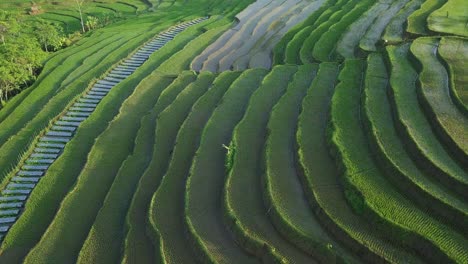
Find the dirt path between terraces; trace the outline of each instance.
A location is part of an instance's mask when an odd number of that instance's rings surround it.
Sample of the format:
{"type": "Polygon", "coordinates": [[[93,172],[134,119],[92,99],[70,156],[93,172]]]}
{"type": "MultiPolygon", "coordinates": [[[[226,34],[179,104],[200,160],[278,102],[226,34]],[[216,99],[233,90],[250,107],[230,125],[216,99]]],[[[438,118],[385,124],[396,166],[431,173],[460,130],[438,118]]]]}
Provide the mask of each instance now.
{"type": "Polygon", "coordinates": [[[194,71],[205,71],[220,72],[230,70],[243,70],[247,68],[271,68],[272,60],[272,51],[274,47],[286,32],[291,28],[304,20],[321,6],[325,0],[260,0],[253,3],[235,17],[239,20],[239,23],[227,31],[217,40],[209,46],[198,56],[194,60],[191,66],[194,71]]]}

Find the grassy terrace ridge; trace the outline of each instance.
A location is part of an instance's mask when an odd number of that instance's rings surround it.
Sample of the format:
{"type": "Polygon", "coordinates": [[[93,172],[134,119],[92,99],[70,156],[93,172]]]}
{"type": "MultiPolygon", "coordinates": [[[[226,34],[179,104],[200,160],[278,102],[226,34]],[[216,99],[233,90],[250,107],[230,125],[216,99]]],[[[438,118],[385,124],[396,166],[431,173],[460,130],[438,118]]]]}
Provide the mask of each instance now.
{"type": "Polygon", "coordinates": [[[468,20],[468,14],[466,10],[466,3],[462,0],[448,0],[442,7],[436,10],[429,15],[427,19],[428,28],[431,30],[436,32],[447,33],[461,36],[468,37],[468,32],[466,24],[468,20]]]}
{"type": "Polygon", "coordinates": [[[381,14],[374,20],[372,24],[368,29],[364,36],[359,40],[359,49],[366,51],[376,51],[377,49],[376,45],[381,41],[380,39],[385,29],[390,22],[395,16],[410,0],[396,0],[398,1],[393,1],[385,12],[381,12],[381,14]]]}
{"type": "Polygon", "coordinates": [[[329,261],[339,259],[345,259],[352,260],[347,252],[342,249],[322,228],[311,210],[304,195],[296,169],[296,157],[290,154],[296,152],[294,136],[296,131],[297,119],[300,113],[300,103],[307,92],[318,68],[316,63],[300,66],[286,92],[273,108],[267,128],[268,136],[265,145],[265,168],[263,193],[265,205],[268,209],[268,213],[277,230],[285,237],[298,247],[310,254],[318,261],[329,261]]]}
{"type": "Polygon", "coordinates": [[[366,219],[354,213],[347,202],[339,182],[337,169],[334,162],[328,153],[329,149],[327,145],[327,127],[331,101],[339,68],[337,63],[321,63],[317,74],[307,94],[302,103],[302,111],[299,117],[298,128],[296,138],[299,149],[300,174],[306,195],[313,210],[322,225],[342,243],[364,260],[375,263],[384,260],[397,263],[401,262],[418,263],[418,260],[404,249],[388,242],[384,235],[365,223],[366,219]]]}
{"type": "Polygon", "coordinates": [[[188,69],[190,64],[193,59],[198,53],[203,51],[207,45],[218,38],[230,25],[226,23],[225,25],[221,25],[215,28],[210,29],[186,45],[183,49],[176,53],[172,56],[171,60],[168,60],[162,64],[159,70],[166,74],[176,74],[185,69],[188,69]]]}
{"type": "Polygon", "coordinates": [[[353,9],[357,3],[357,1],[338,0],[335,5],[331,6],[322,13],[315,24],[316,28],[312,31],[310,35],[306,38],[300,51],[300,58],[303,63],[311,63],[316,61],[313,55],[313,51],[316,44],[323,34],[329,30],[329,28],[339,21],[345,14],[353,9]]]}
{"type": "Polygon", "coordinates": [[[153,249],[157,252],[160,252],[161,257],[165,263],[188,263],[194,260],[194,252],[190,249],[191,245],[186,235],[184,216],[184,197],[182,194],[185,189],[186,179],[190,169],[192,160],[197,149],[203,129],[214,109],[230,86],[241,73],[239,72],[225,72],[216,77],[211,88],[194,104],[188,116],[178,131],[176,141],[171,159],[168,167],[157,190],[152,197],[149,212],[149,224],[154,233],[155,239],[160,241],[155,246],[159,244],[159,248],[153,249]]]}
{"type": "Polygon", "coordinates": [[[114,88],[114,92],[109,93],[101,102],[95,110],[93,114],[83,122],[75,135],[73,140],[68,143],[63,153],[50,167],[28,200],[21,218],[16,222],[3,242],[0,251],[0,260],[14,263],[23,259],[28,252],[39,240],[41,236],[53,218],[62,200],[73,185],[81,170],[86,161],[87,155],[93,145],[95,138],[106,129],[107,125],[118,112],[121,105],[132,93],[134,89],[117,89],[127,85],[130,87],[137,86],[136,89],[149,89],[155,84],[161,85],[161,90],[172,81],[172,78],[166,78],[156,73],[151,75],[152,69],[152,65],[151,60],[129,78],[114,88]],[[145,76],[145,81],[139,84],[145,76]]]}
{"type": "Polygon", "coordinates": [[[224,190],[224,210],[227,225],[230,229],[238,243],[250,253],[265,261],[272,261],[284,263],[305,263],[314,261],[310,256],[293,246],[277,233],[267,215],[267,209],[264,205],[261,193],[262,188],[261,175],[264,171],[262,152],[267,132],[266,126],[273,106],[284,93],[294,74],[297,70],[297,66],[286,66],[282,65],[273,67],[272,71],[265,77],[259,88],[255,91],[250,100],[244,117],[235,128],[230,146],[235,149],[224,190]]]}
{"type": "Polygon", "coordinates": [[[391,102],[396,115],[395,120],[400,136],[404,141],[405,148],[410,152],[412,157],[425,173],[434,177],[448,188],[466,198],[467,194],[465,190],[468,186],[468,173],[461,168],[450,156],[448,152],[438,140],[432,129],[430,124],[423,112],[419,105],[416,86],[417,74],[413,68],[409,60],[409,44],[398,46],[387,46],[387,52],[391,66],[391,75],[390,79],[391,87],[391,102]]]}
{"type": "Polygon", "coordinates": [[[245,9],[236,17],[237,23],[220,37],[201,54],[196,59],[192,64],[194,70],[198,71],[205,70],[216,72],[220,72],[228,70],[243,70],[249,68],[265,68],[270,69],[272,60],[270,53],[280,39],[290,28],[304,20],[321,6],[325,0],[309,1],[300,0],[298,1],[279,1],[264,0],[260,1],[256,1],[245,9]]]}
{"type": "MultiPolygon", "coordinates": [[[[111,67],[120,60],[128,56],[128,54],[157,32],[168,26],[170,22],[166,22],[138,36],[131,28],[124,30],[126,38],[119,38],[123,42],[119,48],[108,54],[105,58],[100,61],[98,66],[80,76],[67,85],[67,89],[63,89],[59,92],[60,89],[56,82],[55,77],[59,80],[64,80],[74,69],[73,67],[66,72],[67,67],[59,67],[51,73],[47,75],[28,97],[15,111],[15,112],[1,123],[0,127],[5,126],[0,133],[0,144],[9,139],[7,143],[0,147],[2,155],[5,158],[0,159],[0,177],[6,175],[15,164],[17,159],[30,143],[30,139],[34,137],[41,130],[48,125],[50,121],[63,111],[63,110],[77,95],[83,92],[93,81],[97,77],[105,73],[111,67]],[[11,118],[17,117],[16,121],[12,123],[11,118]],[[16,114],[23,114],[18,118],[16,114]]],[[[78,61],[73,63],[73,56],[65,60],[65,63],[71,63],[75,66],[80,65],[80,61],[84,61],[86,51],[75,54],[78,61]]],[[[122,27],[116,24],[106,29],[109,33],[122,27]]],[[[147,27],[154,24],[143,20],[147,27]]]]}
{"type": "MultiPolygon", "coordinates": [[[[313,26],[318,24],[320,18],[324,16],[333,5],[338,5],[337,0],[327,0],[323,5],[310,16],[302,23],[298,24],[287,32],[276,45],[273,51],[273,65],[283,64],[285,61],[285,56],[289,45],[289,57],[292,58],[296,57],[297,55],[293,49],[295,49],[295,45],[299,44],[303,47],[303,43],[290,44],[296,36],[299,33],[304,30],[308,31],[310,30],[305,28],[315,29],[313,26]]],[[[343,0],[340,1],[343,2],[343,0]]]]}
{"type": "MultiPolygon", "coordinates": [[[[194,102],[210,87],[214,77],[211,73],[205,73],[199,75],[196,81],[187,86],[187,84],[179,86],[180,92],[176,99],[158,115],[153,150],[153,159],[145,174],[149,168],[152,172],[153,181],[159,183],[156,185],[151,185],[147,187],[148,192],[152,194],[156,191],[158,185],[167,168],[169,163],[175,142],[175,138],[180,127],[190,110],[194,102]]],[[[130,223],[134,233],[129,233],[125,242],[125,255],[124,257],[126,262],[134,262],[151,261],[151,257],[157,259],[158,255],[153,253],[154,247],[151,243],[151,239],[156,241],[160,238],[153,238],[147,235],[141,239],[137,239],[141,233],[134,232],[136,231],[140,232],[145,231],[145,226],[149,222],[145,219],[140,219],[148,216],[146,215],[139,216],[138,222],[130,223]],[[150,244],[139,247],[145,241],[150,244]],[[144,226],[138,226],[135,228],[138,224],[144,226]]]]}
{"type": "Polygon", "coordinates": [[[393,184],[399,188],[400,192],[419,205],[420,208],[426,209],[437,218],[458,229],[461,233],[466,232],[466,219],[468,219],[468,204],[452,194],[452,192],[434,180],[426,176],[417,166],[412,160],[404,148],[404,143],[399,139],[397,131],[393,124],[391,106],[387,94],[389,82],[387,73],[382,55],[373,52],[368,58],[368,67],[366,73],[364,96],[363,102],[365,111],[365,116],[367,124],[366,129],[368,133],[370,144],[374,152],[381,167],[387,172],[388,178],[393,184]]]}
{"type": "Polygon", "coordinates": [[[388,8],[390,7],[391,1],[377,1],[364,13],[357,20],[352,23],[344,33],[339,40],[336,45],[336,52],[340,54],[344,58],[355,58],[357,54],[356,53],[359,43],[366,33],[375,22],[378,17],[381,17],[388,12],[388,8]]]}
{"type": "Polygon", "coordinates": [[[332,100],[331,121],[331,142],[338,163],[342,164],[343,173],[342,178],[345,188],[345,193],[349,201],[355,209],[373,222],[374,227],[383,232],[387,232],[388,239],[397,241],[403,245],[412,249],[431,261],[444,262],[452,261],[462,262],[468,258],[467,242],[465,238],[447,226],[442,224],[429,216],[423,211],[417,208],[408,200],[397,192],[393,186],[387,181],[375,163],[370,150],[362,146],[367,146],[367,139],[362,128],[362,120],[360,109],[361,88],[363,80],[362,73],[365,64],[360,60],[346,60],[344,68],[341,72],[339,78],[340,82],[337,86],[332,100]]]}
{"type": "Polygon", "coordinates": [[[251,69],[244,72],[232,85],[223,97],[222,101],[214,111],[203,131],[200,144],[192,164],[185,191],[185,218],[190,238],[198,257],[202,261],[215,261],[219,263],[256,263],[259,262],[242,250],[231,238],[223,223],[221,207],[222,191],[226,174],[224,166],[225,150],[222,145],[229,145],[233,128],[243,115],[249,98],[268,71],[261,69],[251,69]]]}
{"type": "MultiPolygon", "coordinates": [[[[30,138],[40,130],[48,125],[49,121],[60,113],[72,98],[81,93],[88,87],[88,83],[92,81],[96,73],[101,75],[110,65],[110,57],[100,61],[100,65],[96,67],[88,73],[68,84],[68,87],[72,87],[75,89],[68,89],[61,92],[62,81],[66,79],[68,75],[77,70],[86,58],[86,54],[91,58],[97,56],[97,52],[102,48],[114,41],[119,40],[124,40],[120,37],[114,37],[82,50],[64,59],[61,67],[46,75],[39,85],[35,87],[32,91],[0,124],[0,151],[1,155],[0,164],[0,176],[4,177],[16,162],[18,157],[21,153],[29,144],[30,138]]],[[[114,52],[112,60],[115,60],[115,57],[122,56],[122,51],[126,49],[127,44],[114,52]]]]}
{"type": "MultiPolygon", "coordinates": [[[[130,261],[137,258],[146,259],[151,259],[155,257],[154,255],[153,248],[150,238],[147,234],[146,229],[146,216],[151,197],[156,189],[164,172],[158,171],[159,162],[155,153],[153,151],[153,158],[139,181],[138,186],[132,199],[132,202],[127,217],[127,225],[128,231],[125,242],[125,254],[124,261],[130,261]],[[154,177],[155,174],[161,176],[154,177]]],[[[178,56],[170,56],[166,62],[173,62],[165,64],[170,66],[181,70],[187,62],[184,60],[180,60],[178,56]]],[[[185,48],[198,40],[198,38],[188,38],[180,44],[187,43],[185,48]]],[[[217,21],[204,26],[206,27],[210,27],[226,23],[223,19],[217,21]]],[[[161,66],[155,70],[159,72],[164,72],[166,67],[161,64],[161,66]]],[[[154,151],[158,151],[157,148],[153,147],[154,151]]],[[[165,54],[169,56],[170,52],[165,54]]],[[[204,38],[202,34],[200,38],[204,38]]]]}
{"type": "Polygon", "coordinates": [[[453,155],[455,159],[459,160],[466,170],[468,166],[468,120],[452,101],[450,96],[449,79],[448,73],[444,66],[437,57],[437,51],[440,39],[436,38],[417,38],[411,45],[411,51],[418,61],[418,66],[420,70],[418,86],[418,94],[423,109],[430,120],[436,133],[449,150],[453,155]]]}
{"type": "Polygon", "coordinates": [[[25,259],[25,263],[46,263],[50,262],[63,263],[69,261],[75,261],[82,246],[110,187],[115,178],[121,163],[125,160],[134,146],[134,140],[140,126],[140,119],[142,115],[152,109],[159,95],[163,96],[168,93],[161,93],[165,87],[156,83],[155,87],[147,86],[147,91],[136,90],[135,96],[129,98],[122,106],[118,114],[99,137],[95,141],[93,147],[88,155],[88,159],[77,180],[74,187],[63,200],[59,209],[52,222],[38,244],[33,248],[25,259]],[[68,228],[69,223],[75,221],[72,219],[81,219],[73,224],[73,228],[68,228]],[[64,244],[68,245],[66,250],[56,250],[64,244]],[[89,206],[82,207],[83,203],[89,206]],[[120,144],[115,144],[116,140],[120,144]],[[112,152],[107,151],[112,148],[112,152]]]}
{"type": "Polygon", "coordinates": [[[62,27],[64,31],[69,33],[76,32],[81,30],[81,26],[79,17],[72,16],[51,11],[52,12],[45,12],[37,16],[47,21],[49,21],[62,27]]]}
{"type": "Polygon", "coordinates": [[[407,18],[414,12],[419,9],[424,0],[410,0],[391,20],[385,29],[382,39],[384,41],[394,42],[398,42],[403,41],[406,30],[407,24],[407,18]]]}
{"type": "Polygon", "coordinates": [[[292,30],[288,31],[284,37],[280,41],[275,49],[273,54],[276,64],[280,64],[279,58],[283,56],[280,49],[283,41],[287,41],[285,48],[289,49],[284,51],[289,53],[287,57],[292,58],[299,56],[300,60],[302,64],[309,63],[313,63],[312,54],[309,59],[306,54],[312,53],[312,48],[316,41],[313,37],[311,41],[311,38],[315,32],[316,36],[317,29],[326,30],[330,25],[323,27],[322,25],[327,21],[329,17],[333,15],[335,11],[339,9],[345,4],[346,0],[328,0],[308,19],[313,18],[315,21],[309,26],[308,26],[311,30],[308,36],[302,41],[304,42],[299,44],[301,45],[298,53],[296,55],[296,49],[295,45],[288,43],[293,41],[294,38],[300,31],[291,36],[291,40],[288,40],[287,36],[293,32],[292,30]]]}
{"type": "MultiPolygon", "coordinates": [[[[152,175],[157,167],[156,158],[154,146],[156,140],[153,144],[153,152],[151,160],[139,181],[139,185],[133,195],[132,201],[126,217],[127,226],[128,230],[125,236],[124,253],[122,258],[124,263],[141,260],[152,261],[156,258],[152,250],[152,246],[150,238],[146,235],[145,220],[146,214],[141,210],[146,210],[147,204],[143,205],[144,209],[139,207],[139,201],[142,200],[146,201],[150,199],[152,193],[159,182],[159,179],[155,177],[149,183],[146,175],[152,175]],[[141,182],[146,180],[145,188],[141,188],[141,182]]],[[[188,71],[180,74],[176,80],[168,87],[164,89],[163,93],[151,111],[158,115],[166,109],[185,88],[186,86],[195,81],[196,77],[193,73],[188,71]]],[[[157,135],[155,132],[155,141],[157,135]]]]}
{"type": "MultiPolygon", "coordinates": [[[[36,1],[36,3],[41,10],[39,14],[33,15],[50,22],[57,24],[63,27],[65,33],[71,33],[82,30],[80,22],[80,15],[74,3],[66,1],[58,1],[54,2],[44,1],[36,1]]],[[[141,1],[126,1],[126,3],[115,1],[101,1],[97,2],[87,2],[82,5],[83,17],[92,16],[104,21],[107,19],[119,19],[131,17],[133,18],[139,11],[144,11],[148,7],[141,1]]],[[[31,7],[31,4],[25,5],[28,1],[21,1],[21,3],[16,3],[23,7],[23,11],[25,11],[31,7]]]]}
{"type": "Polygon", "coordinates": [[[102,32],[98,31],[90,35],[82,38],[81,40],[74,44],[74,46],[56,52],[48,57],[44,63],[44,66],[40,74],[33,85],[19,94],[15,96],[5,104],[5,105],[0,111],[0,124],[14,111],[16,111],[16,109],[24,100],[28,98],[29,94],[35,90],[40,85],[43,80],[47,78],[50,73],[54,71],[60,67],[65,67],[68,65],[63,65],[63,61],[68,57],[73,55],[79,52],[83,49],[88,48],[102,42],[103,39],[109,38],[112,36],[102,32]]]}
{"type": "Polygon", "coordinates": [[[169,264],[202,263],[279,263],[283,264],[322,263],[468,263],[468,141],[468,17],[466,0],[190,0],[85,0],[79,12],[75,0],[4,0],[0,5],[5,21],[0,21],[0,53],[9,52],[6,57],[0,54],[0,93],[4,99],[0,114],[0,263],[94,263],[101,264],[164,263],[169,264]],[[26,59],[24,54],[29,40],[43,50],[41,62],[22,63],[33,68],[7,67],[26,59]],[[48,22],[64,27],[61,50],[46,30],[48,22]],[[26,89],[9,79],[22,73],[30,77],[26,89]],[[88,31],[81,33],[81,11],[88,31]]]}
{"type": "Polygon", "coordinates": [[[280,60],[280,57],[284,56],[284,62],[284,63],[289,64],[301,64],[301,60],[299,54],[304,42],[312,32],[322,16],[329,8],[335,4],[338,5],[337,0],[328,0],[306,20],[303,24],[301,29],[297,28],[297,30],[290,30],[285,36],[289,37],[283,37],[280,42],[276,46],[274,51],[276,51],[274,55],[276,60],[280,60]],[[290,40],[289,35],[294,32],[296,32],[290,40]],[[282,49],[284,44],[285,45],[284,49],[286,49],[283,56],[282,49]]]}
{"type": "MultiPolygon", "coordinates": [[[[408,26],[407,27],[407,32],[418,35],[429,35],[428,22],[428,16],[434,11],[442,7],[448,0],[426,0],[417,11],[413,12],[407,19],[408,26]]],[[[449,0],[452,1],[454,0],[449,0]]]]}
{"type": "MultiPolygon", "coordinates": [[[[50,121],[55,118],[79,95],[86,91],[90,86],[89,82],[93,80],[96,75],[105,73],[106,70],[115,63],[115,59],[123,58],[133,47],[142,38],[136,38],[123,45],[117,50],[114,51],[101,61],[99,66],[87,72],[67,87],[68,88],[61,91],[57,91],[54,97],[50,99],[40,112],[27,114],[26,115],[31,115],[32,119],[24,123],[24,126],[1,147],[1,151],[5,158],[0,160],[2,164],[2,172],[5,176],[7,172],[11,172],[7,177],[3,177],[2,185],[6,184],[9,179],[15,171],[11,171],[11,168],[17,163],[16,159],[20,156],[30,143],[31,139],[35,137],[37,133],[49,125],[50,121]]],[[[9,127],[13,127],[22,121],[15,122],[9,127]]],[[[10,123],[6,119],[3,124],[10,123]]],[[[38,106],[33,104],[30,109],[38,106]]]]}
{"type": "Polygon", "coordinates": [[[450,76],[450,94],[454,102],[465,115],[468,116],[468,77],[465,73],[466,65],[466,61],[468,61],[468,41],[461,38],[445,37],[441,39],[438,49],[438,53],[445,64],[450,76]]]}
{"type": "Polygon", "coordinates": [[[150,160],[152,152],[151,144],[146,144],[154,139],[155,114],[150,113],[141,118],[140,125],[135,141],[133,151],[122,164],[101,208],[81,249],[78,258],[77,263],[115,263],[119,261],[121,256],[120,248],[123,243],[124,234],[123,229],[125,221],[125,215],[130,203],[129,195],[133,194],[142,171],[150,160]]]}
{"type": "MultiPolygon", "coordinates": [[[[128,229],[125,241],[125,250],[123,261],[126,262],[141,259],[146,260],[155,258],[153,245],[146,231],[147,211],[152,196],[159,183],[160,178],[151,177],[157,167],[157,159],[153,158],[145,172],[142,176],[139,182],[131,203],[127,216],[126,225],[128,229]]],[[[167,63],[165,69],[182,69],[187,60],[179,55],[171,56],[175,51],[168,50],[164,53],[166,58],[172,60],[174,65],[167,63]]],[[[205,26],[207,29],[222,26],[228,21],[230,14],[245,5],[245,1],[237,4],[227,15],[225,19],[222,19],[205,26]]],[[[196,39],[192,37],[184,39],[184,42],[179,42],[180,49],[185,46],[185,50],[190,45],[196,49],[201,48],[189,41],[196,39]]],[[[225,8],[218,5],[213,5],[212,10],[219,8],[225,8]]],[[[201,36],[207,40],[205,36],[212,37],[209,33],[201,36]]],[[[176,41],[177,38],[170,42],[176,41]]],[[[162,52],[163,48],[158,53],[162,52]]]]}
{"type": "Polygon", "coordinates": [[[79,67],[69,74],[63,81],[61,85],[58,90],[59,91],[66,89],[68,85],[72,83],[76,79],[83,75],[88,71],[90,71],[94,68],[98,66],[101,61],[105,59],[121,46],[122,46],[121,39],[113,40],[112,38],[110,43],[106,43],[105,49],[101,47],[101,49],[93,56],[89,56],[84,59],[79,67]]]}
{"type": "MultiPolygon", "coordinates": [[[[2,244],[0,260],[11,261],[17,259],[22,259],[31,247],[39,240],[40,236],[52,219],[60,202],[74,182],[86,160],[86,156],[95,139],[106,127],[108,122],[116,115],[121,104],[134,90],[121,87],[135,87],[143,78],[148,76],[167,56],[167,51],[176,50],[182,42],[177,37],[172,41],[163,47],[158,53],[154,55],[132,75],[118,85],[105,97],[91,116],[80,127],[75,137],[67,146],[60,158],[51,166],[47,172],[48,177],[44,177],[36,189],[40,190],[31,195],[23,215],[10,230],[9,235],[2,244]],[[25,230],[28,230],[26,235],[25,230]]],[[[164,82],[172,79],[155,74],[148,81],[153,82],[159,78],[164,82]]],[[[169,20],[152,30],[158,31],[173,23],[169,20]]],[[[145,18],[139,22],[145,24],[151,23],[151,19],[145,18]]],[[[108,28],[110,32],[120,29],[118,25],[108,28]]],[[[178,19],[177,13],[174,17],[178,19]]],[[[142,86],[151,84],[147,83],[142,86]]]]}
{"type": "Polygon", "coordinates": [[[337,44],[342,35],[348,30],[348,26],[358,19],[376,0],[365,0],[357,2],[353,9],[341,17],[339,21],[329,28],[329,30],[322,34],[313,49],[312,52],[313,57],[318,61],[324,62],[329,61],[333,61],[340,58],[339,57],[336,50],[337,48],[337,44]]]}
{"type": "MultiPolygon", "coordinates": [[[[182,90],[175,100],[162,111],[158,117],[153,148],[154,150],[153,154],[157,161],[156,163],[151,164],[154,172],[152,175],[159,184],[169,164],[176,140],[177,132],[189,113],[193,105],[200,96],[201,96],[211,87],[214,76],[212,73],[207,72],[199,75],[196,81],[185,87],[181,86],[182,90]]],[[[134,262],[133,254],[129,254],[125,256],[128,262],[134,262]]],[[[159,237],[153,237],[149,236],[153,241],[158,241],[159,237]]],[[[144,241],[135,241],[127,240],[127,242],[140,243],[144,241]]],[[[158,187],[155,187],[150,193],[154,193],[158,187]]],[[[146,225],[148,226],[148,220],[146,220],[146,225]]],[[[131,253],[131,249],[126,252],[131,253]]],[[[159,256],[155,255],[155,259],[159,256]]],[[[152,248],[156,248],[154,245],[152,248]]],[[[128,246],[126,249],[130,249],[128,246]]],[[[159,243],[154,244],[159,245],[159,243]]]]}
{"type": "MultiPolygon", "coordinates": [[[[141,176],[146,166],[139,167],[139,172],[134,165],[128,168],[124,166],[130,163],[128,157],[121,167],[107,195],[106,200],[100,211],[80,252],[79,263],[91,263],[95,262],[104,263],[114,263],[119,260],[116,255],[106,259],[106,253],[118,253],[120,248],[123,244],[123,229],[127,210],[130,203],[133,192],[129,191],[125,192],[127,185],[123,180],[128,180],[133,175],[141,176]],[[121,239],[116,239],[115,234],[121,232],[121,239]],[[114,248],[107,248],[113,243],[114,243],[114,248]],[[115,208],[122,204],[121,208],[115,208]],[[120,198],[123,202],[118,202],[120,198]]],[[[150,120],[152,123],[157,122],[157,129],[154,139],[146,142],[142,142],[142,147],[151,146],[148,142],[155,141],[155,148],[164,153],[168,148],[160,145],[160,141],[170,148],[178,128],[178,124],[183,122],[194,101],[206,91],[210,85],[213,78],[211,74],[207,73],[199,76],[196,80],[185,87],[168,107],[158,115],[157,120],[150,120]]],[[[139,177],[133,182],[134,187],[138,181],[139,177]]],[[[141,155],[141,152],[134,152],[139,149],[135,149],[133,152],[141,155]]],[[[151,147],[148,151],[151,158],[151,147]]],[[[152,130],[150,133],[154,133],[154,124],[152,130]]],[[[163,155],[157,155],[161,160],[163,155]]],[[[136,162],[141,161],[133,159],[136,162]]]]}

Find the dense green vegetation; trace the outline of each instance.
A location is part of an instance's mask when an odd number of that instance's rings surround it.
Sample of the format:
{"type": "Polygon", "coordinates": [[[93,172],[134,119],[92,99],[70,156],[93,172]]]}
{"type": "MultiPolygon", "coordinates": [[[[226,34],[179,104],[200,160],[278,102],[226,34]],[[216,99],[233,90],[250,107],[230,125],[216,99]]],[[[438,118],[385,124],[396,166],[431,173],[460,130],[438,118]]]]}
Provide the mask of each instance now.
{"type": "Polygon", "coordinates": [[[468,18],[468,13],[465,7],[465,3],[459,0],[449,0],[440,8],[431,13],[427,19],[427,27],[433,31],[445,33],[449,33],[466,37],[468,36],[468,32],[466,27],[466,22],[468,18]]]}
{"type": "Polygon", "coordinates": [[[468,114],[468,76],[464,72],[464,67],[466,67],[466,62],[468,58],[468,42],[461,38],[453,38],[447,37],[441,39],[438,51],[439,54],[447,65],[448,70],[450,77],[450,94],[454,102],[466,116],[468,114]]]}
{"type": "Polygon", "coordinates": [[[234,72],[222,74],[217,77],[213,84],[212,88],[203,95],[195,104],[177,134],[177,145],[174,146],[173,154],[167,169],[166,173],[163,177],[160,185],[153,197],[150,209],[150,217],[152,228],[154,228],[155,238],[160,240],[160,248],[155,250],[160,251],[163,259],[168,262],[174,262],[190,261],[193,256],[193,252],[186,250],[190,245],[189,241],[185,239],[184,228],[184,207],[183,196],[177,195],[184,192],[186,178],[190,168],[192,158],[196,151],[201,133],[213,110],[231,84],[239,75],[239,73],[234,72]]]}
{"type": "Polygon", "coordinates": [[[228,225],[239,243],[251,253],[265,261],[273,259],[277,261],[305,262],[310,261],[310,256],[293,247],[278,235],[266,214],[261,193],[263,187],[257,173],[262,170],[263,147],[267,131],[266,127],[270,112],[276,102],[285,92],[288,84],[297,70],[297,67],[280,65],[273,68],[269,75],[267,75],[259,88],[252,96],[243,119],[237,125],[230,145],[234,147],[236,155],[232,158],[232,165],[229,169],[229,175],[225,185],[224,207],[228,225]]]}
{"type": "MultiPolygon", "coordinates": [[[[434,11],[439,9],[443,4],[447,2],[446,0],[427,0],[422,4],[420,9],[417,10],[408,17],[408,26],[407,30],[409,33],[421,35],[425,35],[429,34],[428,29],[427,19],[429,15],[433,13],[434,11]]],[[[450,0],[450,2],[455,2],[454,0],[450,0]]]]}
{"type": "Polygon", "coordinates": [[[468,60],[467,3],[457,0],[328,0],[285,2],[270,10],[271,1],[169,0],[38,1],[8,0],[0,5],[0,263],[433,263],[468,263],[468,97],[466,68],[468,60]],[[246,63],[250,68],[240,71],[233,70],[246,63]],[[212,67],[222,72],[196,71],[212,67]],[[303,16],[299,15],[305,6],[310,12],[303,16]],[[222,62],[214,60],[222,53],[222,62]]]}

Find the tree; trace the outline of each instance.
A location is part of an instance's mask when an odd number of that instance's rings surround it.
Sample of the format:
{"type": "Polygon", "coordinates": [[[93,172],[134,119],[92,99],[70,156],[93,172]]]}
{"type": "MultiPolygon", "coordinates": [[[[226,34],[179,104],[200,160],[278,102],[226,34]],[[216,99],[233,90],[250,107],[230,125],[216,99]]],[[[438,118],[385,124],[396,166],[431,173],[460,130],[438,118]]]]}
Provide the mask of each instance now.
{"type": "Polygon", "coordinates": [[[99,19],[97,17],[91,16],[87,16],[86,27],[89,29],[87,30],[92,30],[97,28],[99,24],[99,19]]]}
{"type": "Polygon", "coordinates": [[[0,38],[3,44],[5,44],[5,35],[7,34],[8,30],[8,24],[6,22],[2,21],[0,21],[0,38]]]}
{"type": "Polygon", "coordinates": [[[7,39],[14,35],[19,33],[21,31],[22,27],[20,26],[22,18],[21,16],[16,16],[12,14],[9,12],[0,10],[0,38],[3,44],[7,43],[7,39]]]}
{"type": "Polygon", "coordinates": [[[39,42],[46,52],[48,52],[50,46],[54,50],[58,49],[63,45],[64,39],[62,36],[62,28],[56,26],[45,21],[41,19],[35,24],[35,34],[39,42]]]}
{"type": "Polygon", "coordinates": [[[32,35],[33,29],[29,23],[23,23],[21,15],[14,15],[4,12],[0,12],[0,20],[2,27],[1,36],[3,45],[0,45],[0,103],[3,104],[12,95],[18,92],[35,79],[36,70],[40,68],[45,57],[46,53],[41,49],[40,44],[36,38],[32,35]]]}
{"type": "Polygon", "coordinates": [[[82,28],[82,32],[85,33],[85,27],[82,11],[82,5],[84,4],[85,0],[75,0],[76,5],[80,15],[80,20],[82,28]]]}

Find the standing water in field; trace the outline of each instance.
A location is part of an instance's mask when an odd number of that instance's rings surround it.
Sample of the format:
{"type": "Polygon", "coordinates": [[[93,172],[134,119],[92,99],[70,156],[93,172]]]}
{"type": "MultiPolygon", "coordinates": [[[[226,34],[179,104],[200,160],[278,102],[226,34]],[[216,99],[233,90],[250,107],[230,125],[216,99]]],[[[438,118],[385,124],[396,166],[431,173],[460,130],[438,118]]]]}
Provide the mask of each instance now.
{"type": "Polygon", "coordinates": [[[194,59],[191,66],[194,71],[205,71],[220,72],[228,70],[244,70],[248,68],[265,68],[270,69],[272,64],[272,50],[279,41],[286,33],[290,29],[297,24],[303,21],[321,6],[326,1],[322,0],[294,0],[290,1],[282,0],[278,1],[268,0],[260,0],[253,3],[236,16],[238,23],[223,34],[220,38],[205,49],[199,56],[194,59]]]}

